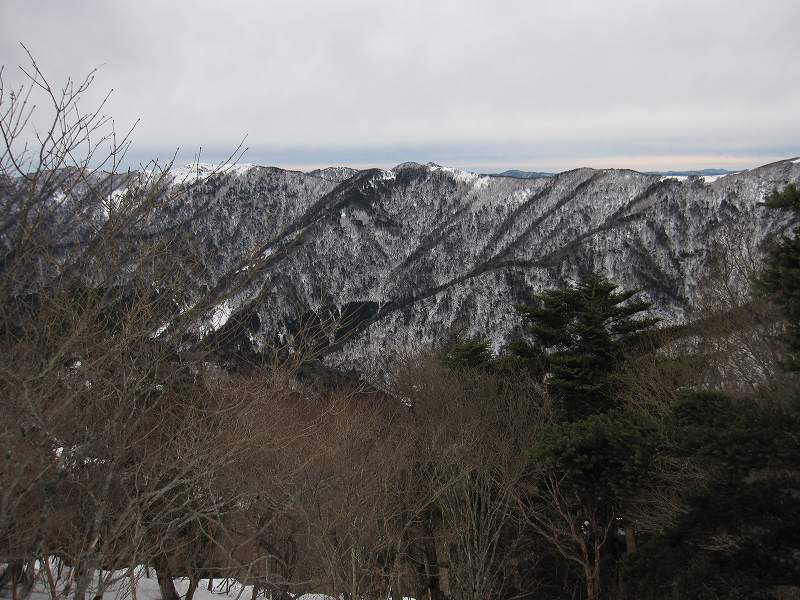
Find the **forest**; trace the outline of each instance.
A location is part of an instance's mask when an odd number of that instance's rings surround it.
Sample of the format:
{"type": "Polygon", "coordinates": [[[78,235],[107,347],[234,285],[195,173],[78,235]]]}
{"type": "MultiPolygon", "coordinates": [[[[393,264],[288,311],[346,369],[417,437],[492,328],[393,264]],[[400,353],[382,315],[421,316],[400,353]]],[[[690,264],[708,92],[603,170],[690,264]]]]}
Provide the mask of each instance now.
{"type": "MultiPolygon", "coordinates": [[[[189,235],[177,228],[154,236],[150,216],[159,203],[179,201],[186,186],[168,186],[169,165],[154,162],[124,195],[112,194],[132,133],[118,133],[101,108],[84,113],[78,106],[93,78],[51,86],[32,59],[29,88],[0,90],[0,410],[0,593],[24,600],[43,590],[53,600],[94,598],[145,570],[155,575],[163,600],[190,600],[202,581],[237,581],[257,596],[285,600],[310,591],[348,600],[413,597],[418,600],[539,599],[739,599],[800,597],[800,293],[800,227],[755,255],[747,249],[728,248],[699,292],[692,318],[682,325],[658,322],[656,305],[590,270],[565,287],[540,291],[516,310],[527,334],[495,354],[488,341],[454,334],[426,352],[403,356],[386,349],[384,377],[367,381],[310,370],[324,323],[316,323],[282,346],[244,357],[229,354],[218,336],[200,336],[202,316],[235,290],[225,286],[197,291],[192,284],[202,266],[189,235]],[[47,97],[53,120],[30,141],[33,91],[47,97]],[[186,593],[177,593],[177,579],[189,580],[186,593]]],[[[769,209],[800,214],[800,191],[791,185],[768,195],[769,209]]]]}

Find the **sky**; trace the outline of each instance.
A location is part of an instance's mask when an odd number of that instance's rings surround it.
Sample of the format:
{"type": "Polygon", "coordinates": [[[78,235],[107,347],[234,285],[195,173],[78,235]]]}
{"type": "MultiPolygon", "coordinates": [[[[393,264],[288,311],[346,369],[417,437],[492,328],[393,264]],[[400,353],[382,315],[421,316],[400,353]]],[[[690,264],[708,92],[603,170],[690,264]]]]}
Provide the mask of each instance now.
{"type": "Polygon", "coordinates": [[[0,7],[0,61],[6,86],[19,85],[23,76],[16,66],[26,64],[25,43],[50,81],[58,83],[100,67],[85,103],[87,107],[113,89],[106,108],[120,130],[140,119],[128,157],[134,163],[177,154],[178,162],[190,162],[202,147],[201,160],[222,160],[246,137],[244,162],[302,169],[337,165],[390,167],[403,161],[432,162],[486,173],[514,169],[557,171],[583,166],[655,170],[709,168],[744,169],[800,154],[800,3],[796,0],[314,0],[212,1],[2,0],[0,7]]]}

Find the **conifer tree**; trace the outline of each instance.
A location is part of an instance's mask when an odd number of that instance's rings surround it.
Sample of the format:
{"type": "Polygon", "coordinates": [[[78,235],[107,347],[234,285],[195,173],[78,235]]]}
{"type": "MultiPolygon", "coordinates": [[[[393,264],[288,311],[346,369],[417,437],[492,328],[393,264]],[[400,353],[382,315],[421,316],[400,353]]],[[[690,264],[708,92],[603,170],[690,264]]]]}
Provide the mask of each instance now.
{"type": "MultiPolygon", "coordinates": [[[[785,236],[769,250],[765,269],[755,284],[756,291],[776,303],[782,310],[788,322],[787,343],[787,355],[784,361],[784,366],[787,370],[800,371],[800,227],[796,227],[791,236],[785,236]]],[[[764,204],[767,208],[789,210],[800,217],[800,191],[793,183],[780,192],[776,190],[769,196],[764,204]]]]}
{"type": "Polygon", "coordinates": [[[480,368],[487,369],[492,366],[494,359],[494,355],[492,351],[491,344],[488,340],[481,340],[465,340],[457,342],[445,353],[442,360],[445,365],[452,370],[475,369],[480,368]]]}
{"type": "Polygon", "coordinates": [[[537,304],[533,306],[523,305],[517,306],[517,310],[526,320],[537,345],[547,352],[548,388],[558,402],[564,418],[571,421],[614,408],[617,385],[615,375],[624,360],[626,349],[638,338],[642,331],[656,323],[658,319],[638,316],[651,308],[651,303],[634,299],[639,290],[617,291],[619,287],[600,274],[592,272],[575,287],[546,290],[537,296],[537,304]]]}

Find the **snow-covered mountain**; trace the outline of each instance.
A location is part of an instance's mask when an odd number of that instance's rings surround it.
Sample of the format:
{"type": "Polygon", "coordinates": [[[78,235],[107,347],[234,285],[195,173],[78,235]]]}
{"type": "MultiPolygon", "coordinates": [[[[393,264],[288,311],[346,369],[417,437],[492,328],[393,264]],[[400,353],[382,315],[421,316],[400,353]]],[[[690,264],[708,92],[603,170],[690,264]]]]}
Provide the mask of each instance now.
{"type": "MultiPolygon", "coordinates": [[[[404,163],[390,170],[333,168],[306,173],[248,165],[238,166],[188,190],[184,199],[165,208],[158,222],[190,231],[206,270],[198,284],[208,290],[237,280],[238,293],[208,310],[209,329],[246,328],[235,339],[258,347],[286,337],[304,323],[336,317],[343,325],[330,336],[324,359],[332,366],[367,369],[377,355],[435,344],[457,329],[467,336],[489,337],[498,348],[521,324],[512,306],[544,288],[564,285],[591,270],[601,270],[622,286],[641,288],[667,320],[684,320],[705,281],[725,254],[762,252],[766,240],[787,228],[786,217],[758,205],[772,189],[800,180],[800,159],[790,159],[746,171],[711,177],[675,177],[620,170],[577,169],[542,178],[484,176],[431,164],[404,163]]],[[[174,173],[173,186],[191,175],[186,169],[174,173]]]]}

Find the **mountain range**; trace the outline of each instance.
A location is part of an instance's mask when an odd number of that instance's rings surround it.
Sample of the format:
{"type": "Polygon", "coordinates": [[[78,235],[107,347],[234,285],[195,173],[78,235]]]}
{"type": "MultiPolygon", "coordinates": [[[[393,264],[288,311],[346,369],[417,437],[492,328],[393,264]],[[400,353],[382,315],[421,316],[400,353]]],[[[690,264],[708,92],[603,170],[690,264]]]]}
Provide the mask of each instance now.
{"type": "Polygon", "coordinates": [[[800,182],[800,159],[788,159],[746,171],[689,178],[616,169],[577,169],[542,177],[480,175],[432,164],[404,163],[389,170],[338,167],[306,172],[239,164],[191,186],[190,182],[211,168],[201,165],[171,171],[170,186],[183,186],[187,193],[163,207],[153,227],[185,230],[195,242],[195,252],[203,267],[196,288],[210,298],[199,333],[235,340],[236,347],[254,350],[286,343],[305,325],[336,322],[319,353],[329,367],[365,372],[378,368],[380,358],[394,352],[409,352],[439,344],[452,335],[490,339],[497,350],[522,329],[514,307],[546,288],[567,285],[589,271],[601,271],[622,287],[640,289],[667,324],[688,320],[703,288],[714,277],[727,276],[729,286],[748,286],[745,276],[725,268],[742,257],[761,256],[767,243],[790,226],[787,216],[759,205],[773,189],[800,182]],[[214,301],[214,289],[238,289],[235,295],[214,301]]]}

